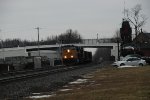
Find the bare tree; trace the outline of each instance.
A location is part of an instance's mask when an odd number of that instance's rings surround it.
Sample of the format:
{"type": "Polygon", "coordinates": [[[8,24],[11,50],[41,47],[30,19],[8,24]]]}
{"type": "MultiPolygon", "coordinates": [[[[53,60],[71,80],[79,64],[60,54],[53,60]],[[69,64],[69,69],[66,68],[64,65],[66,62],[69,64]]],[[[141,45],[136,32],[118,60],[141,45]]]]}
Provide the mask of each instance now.
{"type": "Polygon", "coordinates": [[[119,43],[123,44],[121,42],[121,35],[119,30],[116,30],[114,37],[115,41],[117,42],[118,54],[118,60],[120,60],[120,44],[119,43]]]}
{"type": "Polygon", "coordinates": [[[75,30],[74,32],[72,29],[68,29],[65,33],[61,34],[58,38],[59,41],[62,41],[62,43],[70,44],[71,43],[78,43],[82,42],[82,38],[78,32],[75,30]]]}
{"type": "Polygon", "coordinates": [[[142,9],[140,4],[138,4],[130,10],[126,9],[125,12],[127,17],[127,21],[128,19],[132,24],[135,30],[135,36],[137,36],[140,31],[140,28],[146,23],[147,17],[143,14],[141,14],[141,11],[142,9]]]}

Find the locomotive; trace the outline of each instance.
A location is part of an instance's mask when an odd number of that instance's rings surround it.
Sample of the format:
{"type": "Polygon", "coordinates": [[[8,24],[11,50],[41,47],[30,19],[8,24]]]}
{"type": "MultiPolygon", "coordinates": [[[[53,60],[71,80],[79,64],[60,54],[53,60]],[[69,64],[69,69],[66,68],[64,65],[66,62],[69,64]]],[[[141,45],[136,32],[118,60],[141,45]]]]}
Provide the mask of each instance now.
{"type": "Polygon", "coordinates": [[[81,64],[88,63],[92,62],[92,52],[84,51],[83,47],[76,46],[72,45],[64,45],[66,46],[62,46],[61,50],[62,48],[62,60],[64,65],[72,65],[81,64]]]}

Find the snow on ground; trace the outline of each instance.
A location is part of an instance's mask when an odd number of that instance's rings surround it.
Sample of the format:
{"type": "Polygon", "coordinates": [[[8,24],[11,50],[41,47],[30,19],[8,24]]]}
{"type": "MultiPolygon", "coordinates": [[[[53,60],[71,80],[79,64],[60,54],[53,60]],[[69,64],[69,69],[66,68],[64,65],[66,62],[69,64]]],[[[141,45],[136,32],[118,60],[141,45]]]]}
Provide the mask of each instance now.
{"type": "Polygon", "coordinates": [[[87,79],[77,79],[76,81],[68,83],[71,84],[77,84],[86,83],[87,81],[87,79]]]}
{"type": "Polygon", "coordinates": [[[60,89],[59,91],[65,92],[63,91],[69,91],[73,89],[60,89]]]}
{"type": "Polygon", "coordinates": [[[54,96],[55,95],[39,95],[35,96],[31,96],[27,98],[29,98],[33,99],[46,98],[54,96]]]}
{"type": "Polygon", "coordinates": [[[32,93],[32,96],[26,97],[27,98],[34,99],[38,99],[51,97],[57,95],[55,94],[49,94],[37,93],[32,93]]]}
{"type": "Polygon", "coordinates": [[[120,66],[117,68],[127,68],[134,67],[138,67],[140,66],[135,66],[127,65],[123,65],[125,66],[120,66]]]}
{"type": "MultiPolygon", "coordinates": [[[[41,93],[31,93],[35,96],[30,96],[26,98],[30,98],[33,99],[46,98],[51,97],[57,94],[45,95],[41,95],[41,93]]],[[[76,79],[78,80],[68,83],[72,85],[73,84],[77,84],[86,83],[88,79],[76,79]]],[[[60,89],[59,91],[63,92],[73,90],[71,89],[60,89]]],[[[64,86],[67,87],[69,86],[64,86]]]]}

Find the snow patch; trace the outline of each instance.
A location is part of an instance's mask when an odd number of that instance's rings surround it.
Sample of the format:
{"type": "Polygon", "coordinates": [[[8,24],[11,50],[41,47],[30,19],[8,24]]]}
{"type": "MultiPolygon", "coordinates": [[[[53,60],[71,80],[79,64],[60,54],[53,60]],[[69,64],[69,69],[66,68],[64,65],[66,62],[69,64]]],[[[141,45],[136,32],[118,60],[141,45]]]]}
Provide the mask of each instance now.
{"type": "Polygon", "coordinates": [[[68,83],[71,84],[77,84],[86,83],[87,81],[87,79],[77,79],[76,81],[68,83]]]}
{"type": "Polygon", "coordinates": [[[34,99],[43,98],[47,98],[53,96],[51,95],[43,95],[39,96],[31,96],[28,98],[34,99]]]}
{"type": "Polygon", "coordinates": [[[136,66],[127,65],[123,66],[119,66],[118,68],[127,68],[134,67],[138,67],[140,66],[136,66]]]}
{"type": "Polygon", "coordinates": [[[46,98],[54,96],[55,94],[51,95],[42,95],[30,96],[26,98],[34,99],[45,98],[46,98]]]}
{"type": "Polygon", "coordinates": [[[61,90],[58,90],[63,92],[73,90],[71,89],[59,89],[61,90]]]}

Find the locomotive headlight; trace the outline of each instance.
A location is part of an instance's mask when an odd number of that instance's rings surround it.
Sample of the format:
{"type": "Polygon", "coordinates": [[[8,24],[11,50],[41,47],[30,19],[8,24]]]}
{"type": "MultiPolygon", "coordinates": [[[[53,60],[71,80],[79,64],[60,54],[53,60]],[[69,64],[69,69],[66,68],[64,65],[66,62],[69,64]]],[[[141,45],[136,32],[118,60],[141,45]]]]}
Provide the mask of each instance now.
{"type": "Polygon", "coordinates": [[[71,59],[72,58],[75,56],[71,55],[71,59]]]}
{"type": "Polygon", "coordinates": [[[70,51],[68,48],[67,52],[69,53],[70,51]]]}
{"type": "Polygon", "coordinates": [[[68,56],[64,56],[65,60],[67,57],[68,56]]]}

